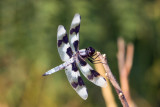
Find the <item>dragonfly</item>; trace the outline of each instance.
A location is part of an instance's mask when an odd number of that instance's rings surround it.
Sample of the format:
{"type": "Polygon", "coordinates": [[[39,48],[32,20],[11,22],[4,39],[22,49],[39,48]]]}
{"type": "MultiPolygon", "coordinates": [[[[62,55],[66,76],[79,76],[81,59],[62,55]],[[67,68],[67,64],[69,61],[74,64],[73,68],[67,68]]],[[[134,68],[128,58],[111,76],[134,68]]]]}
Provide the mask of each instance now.
{"type": "Polygon", "coordinates": [[[106,87],[107,84],[105,79],[87,63],[86,60],[87,58],[90,62],[94,63],[94,60],[93,55],[94,57],[96,53],[94,48],[90,47],[83,49],[79,50],[79,34],[81,18],[80,14],[76,13],[73,18],[73,19],[71,23],[69,35],[69,41],[67,35],[66,30],[63,25],[59,25],[58,27],[57,34],[57,46],[59,54],[61,59],[64,63],[60,64],[59,66],[55,67],[48,71],[43,74],[43,76],[46,76],[54,73],[60,70],[64,69],[68,80],[73,89],[75,90],[82,99],[86,100],[88,97],[87,89],[80,75],[79,69],[85,77],[90,81],[96,85],[102,87],[106,87]]]}

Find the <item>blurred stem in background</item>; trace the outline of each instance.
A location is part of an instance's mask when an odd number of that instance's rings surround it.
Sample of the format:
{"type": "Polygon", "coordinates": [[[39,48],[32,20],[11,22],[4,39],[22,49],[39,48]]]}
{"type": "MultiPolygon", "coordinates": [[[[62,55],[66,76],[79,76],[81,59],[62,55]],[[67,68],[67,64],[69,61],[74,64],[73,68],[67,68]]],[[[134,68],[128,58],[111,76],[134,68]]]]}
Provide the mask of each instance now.
{"type": "Polygon", "coordinates": [[[133,101],[130,94],[129,81],[128,77],[130,73],[132,67],[133,59],[134,51],[134,47],[132,43],[129,43],[127,46],[127,51],[125,56],[125,43],[123,39],[122,38],[118,38],[118,43],[117,41],[118,48],[118,52],[117,56],[118,62],[119,72],[121,87],[128,102],[130,106],[131,107],[136,107],[136,105],[133,101]]]}
{"type": "MultiPolygon", "coordinates": [[[[128,76],[129,76],[130,71],[132,67],[133,58],[134,48],[133,44],[131,44],[131,43],[127,45],[127,49],[126,58],[125,55],[125,44],[123,39],[121,38],[119,38],[117,44],[118,48],[118,52],[117,56],[118,62],[119,71],[120,79],[121,86],[125,96],[130,106],[131,107],[136,107],[136,105],[133,101],[130,95],[129,84],[128,76]]],[[[110,72],[109,66],[104,64],[102,65],[103,61],[104,60],[100,59],[100,56],[102,57],[102,55],[100,55],[98,59],[96,60],[101,60],[102,63],[97,64],[95,64],[95,67],[98,72],[107,80],[108,86],[104,88],[102,88],[102,93],[107,107],[117,107],[117,105],[113,96],[113,94],[112,89],[108,80],[109,79],[112,84],[116,90],[116,92],[118,88],[119,89],[117,93],[121,91],[120,86],[119,88],[118,84],[112,75],[111,70],[110,72]],[[102,66],[105,65],[107,69],[108,70],[104,69],[104,67],[102,66]],[[106,75],[107,72],[107,77],[106,75]],[[117,85],[114,85],[115,84],[117,85]]],[[[128,106],[124,104],[123,106],[128,106]]],[[[123,105],[123,101],[121,101],[122,103],[123,105]]]]}

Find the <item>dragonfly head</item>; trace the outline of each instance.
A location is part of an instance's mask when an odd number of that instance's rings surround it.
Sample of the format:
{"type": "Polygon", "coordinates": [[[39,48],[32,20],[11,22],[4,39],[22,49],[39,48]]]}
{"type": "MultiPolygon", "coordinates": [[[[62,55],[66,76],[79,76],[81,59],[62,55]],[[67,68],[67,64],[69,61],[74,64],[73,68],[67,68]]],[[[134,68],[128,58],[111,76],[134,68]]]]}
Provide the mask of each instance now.
{"type": "Polygon", "coordinates": [[[87,50],[87,52],[89,56],[93,56],[94,52],[95,54],[95,49],[91,47],[88,47],[87,50]]]}

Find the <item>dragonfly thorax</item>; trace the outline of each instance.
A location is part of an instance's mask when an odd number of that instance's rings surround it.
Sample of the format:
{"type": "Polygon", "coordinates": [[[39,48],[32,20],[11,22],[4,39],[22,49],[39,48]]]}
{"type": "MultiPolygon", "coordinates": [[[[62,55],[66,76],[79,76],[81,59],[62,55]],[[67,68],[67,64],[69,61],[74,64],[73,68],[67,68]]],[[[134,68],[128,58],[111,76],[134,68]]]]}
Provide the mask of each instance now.
{"type": "Polygon", "coordinates": [[[85,58],[92,57],[94,55],[95,51],[95,49],[91,47],[90,47],[83,49],[79,50],[79,52],[77,53],[79,53],[81,57],[85,59],[85,58]]]}

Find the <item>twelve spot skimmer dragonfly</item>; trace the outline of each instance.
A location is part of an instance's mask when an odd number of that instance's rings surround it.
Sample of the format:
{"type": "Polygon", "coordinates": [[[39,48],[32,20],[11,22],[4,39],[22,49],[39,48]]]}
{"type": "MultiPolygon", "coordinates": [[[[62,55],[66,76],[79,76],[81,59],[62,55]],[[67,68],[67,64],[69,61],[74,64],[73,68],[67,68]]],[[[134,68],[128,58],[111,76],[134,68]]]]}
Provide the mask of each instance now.
{"type": "Polygon", "coordinates": [[[57,33],[57,43],[58,51],[60,55],[62,61],[64,61],[64,63],[54,68],[43,74],[43,76],[49,75],[63,69],[65,69],[65,72],[67,76],[69,82],[73,88],[79,95],[79,96],[85,100],[87,99],[88,95],[86,87],[80,75],[78,68],[79,66],[79,68],[82,73],[88,80],[92,82],[96,85],[98,86],[105,87],[106,85],[106,80],[88,64],[85,60],[87,59],[92,62],[93,58],[92,58],[95,54],[95,49],[94,49],[91,47],[84,49],[79,50],[79,34],[81,17],[79,14],[75,14],[71,24],[69,36],[69,40],[68,42],[68,37],[65,29],[64,26],[60,25],[59,25],[57,33]]]}

